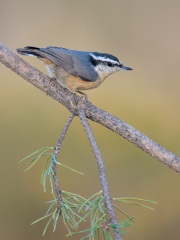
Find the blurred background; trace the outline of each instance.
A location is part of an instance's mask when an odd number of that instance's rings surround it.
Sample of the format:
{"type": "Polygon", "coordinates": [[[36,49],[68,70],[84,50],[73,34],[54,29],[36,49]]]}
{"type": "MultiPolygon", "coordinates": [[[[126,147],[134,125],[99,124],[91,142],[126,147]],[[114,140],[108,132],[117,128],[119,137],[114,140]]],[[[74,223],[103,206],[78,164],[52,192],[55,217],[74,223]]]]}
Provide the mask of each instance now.
{"type": "MultiPolygon", "coordinates": [[[[132,67],[134,71],[126,71],[117,73],[109,77],[99,88],[86,92],[90,101],[97,106],[111,113],[134,127],[164,147],[176,154],[180,155],[180,103],[180,46],[180,0],[164,0],[148,1],[142,0],[99,0],[95,1],[81,0],[52,0],[10,1],[0,0],[0,31],[1,41],[12,50],[29,45],[43,47],[52,45],[79,50],[105,52],[115,55],[127,66],[132,67]]],[[[70,113],[62,106],[8,69],[0,63],[0,164],[0,187],[1,191],[0,204],[0,239],[64,239],[67,232],[64,226],[60,222],[56,232],[52,234],[52,225],[43,238],[42,233],[46,221],[30,226],[30,223],[42,216],[48,207],[43,203],[52,199],[50,193],[44,194],[40,181],[41,170],[44,163],[40,163],[30,171],[25,173],[26,163],[18,165],[18,161],[40,147],[49,146],[54,146],[70,113]]],[[[129,229],[129,233],[122,237],[126,240],[133,239],[137,240],[150,239],[178,240],[180,236],[180,207],[179,174],[154,159],[124,139],[101,126],[90,122],[105,162],[111,195],[115,197],[129,196],[150,199],[158,202],[153,211],[123,203],[119,206],[135,217],[136,223],[129,229]]],[[[84,177],[63,168],[59,168],[59,173],[62,189],[88,197],[100,189],[96,162],[85,133],[77,117],[73,122],[65,139],[59,160],[71,167],[84,173],[84,177]]],[[[40,70],[47,73],[42,63],[35,58],[22,57],[27,61],[40,70]]],[[[125,219],[123,215],[119,215],[119,220],[125,219]]],[[[80,235],[75,237],[71,239],[80,239],[80,235]]]]}

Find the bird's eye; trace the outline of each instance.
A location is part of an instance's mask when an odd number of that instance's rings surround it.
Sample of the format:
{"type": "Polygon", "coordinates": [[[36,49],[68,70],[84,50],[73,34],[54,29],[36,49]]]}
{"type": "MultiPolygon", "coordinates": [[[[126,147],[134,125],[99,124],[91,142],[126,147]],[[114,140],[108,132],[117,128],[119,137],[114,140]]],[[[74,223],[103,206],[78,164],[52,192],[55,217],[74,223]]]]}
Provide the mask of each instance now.
{"type": "Polygon", "coordinates": [[[123,66],[123,64],[119,64],[119,67],[122,68],[123,66]]]}
{"type": "Polygon", "coordinates": [[[107,62],[107,65],[110,67],[112,67],[112,63],[111,62],[107,62]]]}

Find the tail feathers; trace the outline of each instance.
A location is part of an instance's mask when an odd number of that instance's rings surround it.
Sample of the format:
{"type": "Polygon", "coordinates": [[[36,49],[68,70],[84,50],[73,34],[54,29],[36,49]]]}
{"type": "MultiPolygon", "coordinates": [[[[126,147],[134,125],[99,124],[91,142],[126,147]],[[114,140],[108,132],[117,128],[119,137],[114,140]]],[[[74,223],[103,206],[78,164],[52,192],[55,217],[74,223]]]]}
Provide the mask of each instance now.
{"type": "Polygon", "coordinates": [[[39,53],[38,55],[38,51],[40,51],[40,48],[28,46],[24,48],[18,48],[17,51],[19,54],[33,56],[38,57],[42,57],[39,53]]]}

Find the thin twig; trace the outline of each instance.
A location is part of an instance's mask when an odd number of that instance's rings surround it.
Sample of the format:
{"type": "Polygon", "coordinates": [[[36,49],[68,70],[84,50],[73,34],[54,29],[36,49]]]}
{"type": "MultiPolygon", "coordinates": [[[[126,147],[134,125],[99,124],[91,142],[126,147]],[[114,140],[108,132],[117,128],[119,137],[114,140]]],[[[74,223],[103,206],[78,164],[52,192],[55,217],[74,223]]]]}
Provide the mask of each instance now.
{"type": "MultiPolygon", "coordinates": [[[[180,172],[180,157],[172,153],[156,143],[140,132],[128,124],[107,112],[102,110],[95,106],[90,102],[86,100],[86,107],[85,111],[86,117],[102,125],[116,133],[120,135],[137,146],[157,160],[161,161],[163,163],[175,171],[180,172]]],[[[10,69],[35,86],[63,105],[73,113],[77,114],[74,107],[78,101],[79,97],[71,92],[64,88],[59,84],[55,80],[50,82],[50,78],[39,71],[35,68],[30,65],[2,44],[0,42],[0,61],[10,69]]]]}
{"type": "Polygon", "coordinates": [[[53,159],[53,163],[52,167],[53,173],[53,179],[56,193],[57,197],[58,205],[58,209],[60,212],[61,214],[62,202],[62,190],[61,190],[57,174],[57,160],[61,145],[65,137],[67,131],[74,117],[74,114],[71,114],[71,115],[67,121],[61,133],[54,150],[53,159]]]}
{"type": "MultiPolygon", "coordinates": [[[[108,223],[111,223],[115,225],[116,227],[117,223],[117,222],[114,209],[112,205],[112,198],[111,200],[109,189],[107,180],[106,175],[106,171],[105,167],[104,162],[99,149],[92,131],[90,126],[87,120],[86,116],[84,112],[84,109],[78,106],[77,109],[78,107],[79,116],[82,124],[86,132],[92,148],[96,158],[98,166],[100,181],[103,192],[104,199],[106,208],[107,209],[108,219],[108,223]]],[[[116,240],[122,240],[118,228],[114,230],[114,235],[115,233],[116,240]]]]}

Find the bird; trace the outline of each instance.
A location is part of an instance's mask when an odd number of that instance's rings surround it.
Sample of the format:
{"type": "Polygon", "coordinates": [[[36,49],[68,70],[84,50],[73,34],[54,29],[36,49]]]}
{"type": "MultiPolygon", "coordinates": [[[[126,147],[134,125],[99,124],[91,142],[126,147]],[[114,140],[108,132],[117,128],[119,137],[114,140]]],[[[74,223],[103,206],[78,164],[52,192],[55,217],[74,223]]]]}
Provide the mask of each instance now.
{"type": "Polygon", "coordinates": [[[133,70],[132,68],[125,66],[114,56],[110,54],[104,53],[84,51],[72,50],[60,47],[50,46],[46,48],[42,48],[27,46],[23,48],[18,48],[17,51],[19,54],[37,57],[39,60],[43,61],[51,77],[56,79],[59,84],[64,87],[73,92],[78,92],[83,94],[80,90],[87,90],[96,88],[110,75],[121,70],[133,70]]]}

